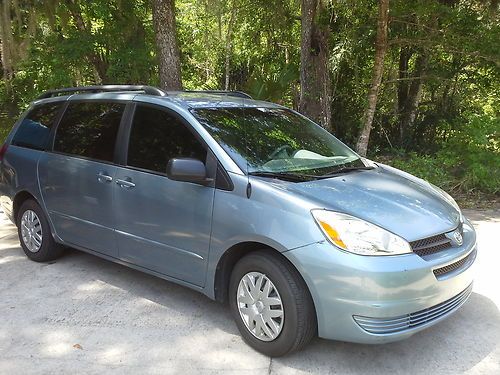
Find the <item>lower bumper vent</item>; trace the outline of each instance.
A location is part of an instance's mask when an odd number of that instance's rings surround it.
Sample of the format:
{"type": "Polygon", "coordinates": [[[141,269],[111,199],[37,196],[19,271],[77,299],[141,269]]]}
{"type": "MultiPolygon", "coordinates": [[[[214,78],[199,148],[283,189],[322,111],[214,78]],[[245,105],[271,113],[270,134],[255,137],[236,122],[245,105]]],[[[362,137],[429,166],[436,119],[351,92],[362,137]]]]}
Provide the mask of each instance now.
{"type": "Polygon", "coordinates": [[[429,308],[405,315],[389,318],[375,318],[359,316],[353,316],[354,319],[361,328],[370,333],[377,334],[391,334],[399,332],[403,332],[414,328],[428,324],[446,316],[455,311],[466,302],[472,291],[472,284],[463,291],[454,297],[446,301],[429,308]]]}
{"type": "Polygon", "coordinates": [[[438,268],[433,270],[434,275],[438,278],[442,277],[459,269],[463,269],[464,270],[466,269],[473,263],[476,256],[476,250],[473,250],[470,254],[456,262],[450,264],[446,266],[438,268]]]}

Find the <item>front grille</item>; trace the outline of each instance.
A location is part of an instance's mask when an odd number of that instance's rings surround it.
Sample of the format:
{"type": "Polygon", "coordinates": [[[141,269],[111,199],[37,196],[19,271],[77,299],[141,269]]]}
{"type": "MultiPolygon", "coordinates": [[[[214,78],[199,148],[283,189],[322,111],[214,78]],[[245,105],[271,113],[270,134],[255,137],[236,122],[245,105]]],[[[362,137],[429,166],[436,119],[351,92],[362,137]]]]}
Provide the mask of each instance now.
{"type": "Polygon", "coordinates": [[[354,319],[361,328],[370,333],[383,335],[384,334],[390,334],[404,331],[428,324],[448,315],[456,310],[463,305],[470,295],[472,290],[472,284],[463,291],[454,297],[446,301],[429,308],[412,313],[396,317],[388,318],[377,318],[358,316],[353,316],[354,319]]]}
{"type": "Polygon", "coordinates": [[[439,278],[465,266],[470,266],[474,260],[476,255],[476,250],[475,250],[470,253],[470,254],[463,258],[458,261],[443,267],[432,270],[437,279],[438,278],[439,278]]]}
{"type": "Polygon", "coordinates": [[[410,244],[412,248],[413,252],[422,257],[433,254],[438,252],[449,248],[452,246],[451,241],[445,234],[440,234],[438,235],[419,240],[411,242],[410,244]]]}
{"type": "MultiPolygon", "coordinates": [[[[414,253],[422,257],[425,257],[429,255],[434,254],[452,247],[451,239],[447,237],[445,233],[437,235],[422,239],[411,242],[410,241],[410,245],[414,253]]],[[[463,225],[461,222],[457,228],[463,236],[463,225]]]]}

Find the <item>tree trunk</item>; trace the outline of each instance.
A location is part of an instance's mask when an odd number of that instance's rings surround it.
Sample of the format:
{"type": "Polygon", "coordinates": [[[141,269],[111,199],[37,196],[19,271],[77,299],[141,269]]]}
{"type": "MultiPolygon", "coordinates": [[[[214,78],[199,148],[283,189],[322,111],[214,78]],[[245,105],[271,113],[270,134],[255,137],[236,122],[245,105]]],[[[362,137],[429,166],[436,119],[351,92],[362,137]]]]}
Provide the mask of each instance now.
{"type": "Polygon", "coordinates": [[[233,31],[236,15],[236,0],[233,0],[230,19],[228,25],[226,36],[225,47],[225,80],[224,89],[229,91],[230,75],[230,61],[232,49],[233,35],[233,31]]]}
{"type": "Polygon", "coordinates": [[[160,87],[165,90],[182,90],[180,55],[177,39],[175,20],[175,7],[174,0],[152,0],[153,14],[153,21],[155,32],[156,44],[159,63],[159,69],[160,87]]]}
{"type": "Polygon", "coordinates": [[[301,17],[301,56],[300,79],[301,88],[299,106],[299,111],[317,122],[326,129],[331,130],[331,81],[328,63],[329,57],[328,41],[329,31],[328,25],[321,24],[318,20],[319,16],[326,11],[324,0],[302,0],[301,17]]]}
{"type": "Polygon", "coordinates": [[[371,86],[368,93],[368,104],[364,116],[364,124],[356,146],[357,152],[363,156],[366,156],[372,125],[377,103],[378,94],[381,83],[383,72],[385,55],[387,48],[387,37],[389,14],[389,0],[379,0],[379,13],[377,25],[377,32],[375,50],[375,55],[371,86]]]}
{"type": "Polygon", "coordinates": [[[495,17],[498,12],[499,8],[499,0],[491,0],[490,2],[489,9],[489,13],[491,17],[495,17]]]}
{"type": "Polygon", "coordinates": [[[1,49],[1,53],[3,73],[3,77],[6,84],[7,92],[11,91],[10,90],[10,83],[13,77],[13,60],[12,56],[13,48],[13,42],[12,31],[10,1],[3,1],[0,7],[0,27],[1,49]]]}
{"type": "Polygon", "coordinates": [[[21,11],[18,0],[13,0],[12,3],[13,8],[15,16],[16,24],[17,31],[20,36],[22,33],[23,24],[21,15],[21,11]]]}
{"type": "Polygon", "coordinates": [[[404,102],[401,103],[400,108],[400,118],[399,122],[400,130],[400,142],[402,147],[405,147],[409,141],[411,129],[415,120],[422,93],[423,80],[427,67],[427,55],[424,51],[416,58],[414,71],[412,77],[411,84],[407,86],[407,90],[404,96],[404,102]]]}
{"type": "Polygon", "coordinates": [[[24,60],[28,59],[30,46],[36,35],[36,31],[38,16],[34,8],[30,13],[28,21],[27,27],[21,40],[20,43],[18,41],[17,54],[17,59],[24,60]]]}
{"type": "Polygon", "coordinates": [[[398,93],[398,113],[402,113],[407,100],[409,84],[408,78],[410,77],[409,70],[409,64],[410,60],[413,55],[413,50],[409,46],[401,47],[400,52],[399,61],[398,90],[397,95],[398,93]]]}

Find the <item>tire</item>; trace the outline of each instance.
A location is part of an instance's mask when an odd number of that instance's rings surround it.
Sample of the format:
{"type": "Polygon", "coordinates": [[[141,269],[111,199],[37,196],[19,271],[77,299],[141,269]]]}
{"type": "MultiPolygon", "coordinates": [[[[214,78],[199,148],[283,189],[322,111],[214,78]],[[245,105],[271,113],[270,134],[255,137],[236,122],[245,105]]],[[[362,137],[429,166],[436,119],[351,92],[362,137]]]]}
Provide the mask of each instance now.
{"type": "Polygon", "coordinates": [[[271,357],[278,357],[302,349],[315,335],[317,331],[316,315],[312,298],[304,281],[296,269],[287,261],[279,256],[268,251],[253,252],[239,260],[232,271],[229,288],[229,304],[234,319],[243,338],[251,347],[260,352],[271,357]],[[249,297],[251,288],[245,287],[251,283],[257,285],[262,278],[262,288],[253,289],[254,293],[261,295],[262,302],[253,296],[249,297]],[[270,310],[274,316],[272,323],[269,318],[270,310]],[[264,297],[270,289],[269,298],[264,297]],[[283,312],[282,316],[278,316],[281,310],[283,312]],[[261,324],[269,322],[265,327],[261,324]],[[276,301],[282,300],[280,304],[276,301]]]}
{"type": "Polygon", "coordinates": [[[18,234],[22,249],[29,259],[38,262],[45,262],[54,260],[60,257],[63,252],[63,247],[54,241],[47,219],[42,209],[35,201],[30,199],[25,201],[21,206],[17,216],[16,222],[18,229],[18,234]]]}

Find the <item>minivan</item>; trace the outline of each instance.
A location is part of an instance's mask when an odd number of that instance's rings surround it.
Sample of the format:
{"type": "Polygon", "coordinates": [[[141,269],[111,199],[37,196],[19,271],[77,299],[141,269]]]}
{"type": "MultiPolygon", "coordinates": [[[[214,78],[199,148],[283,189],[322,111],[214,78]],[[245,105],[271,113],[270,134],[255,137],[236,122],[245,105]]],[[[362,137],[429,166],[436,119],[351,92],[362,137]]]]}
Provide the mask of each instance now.
{"type": "Polygon", "coordinates": [[[22,248],[29,259],[43,263],[61,256],[69,246],[197,290],[210,298],[228,304],[242,337],[251,347],[270,356],[281,356],[304,347],[313,336],[357,343],[385,343],[403,339],[446,318],[464,304],[471,293],[473,266],[477,251],[475,230],[452,198],[440,188],[400,170],[359,156],[334,136],[299,113],[276,104],[254,100],[243,92],[203,91],[166,92],[150,86],[82,86],[43,93],[18,120],[0,151],[0,203],[5,213],[16,224],[22,248]]]}

